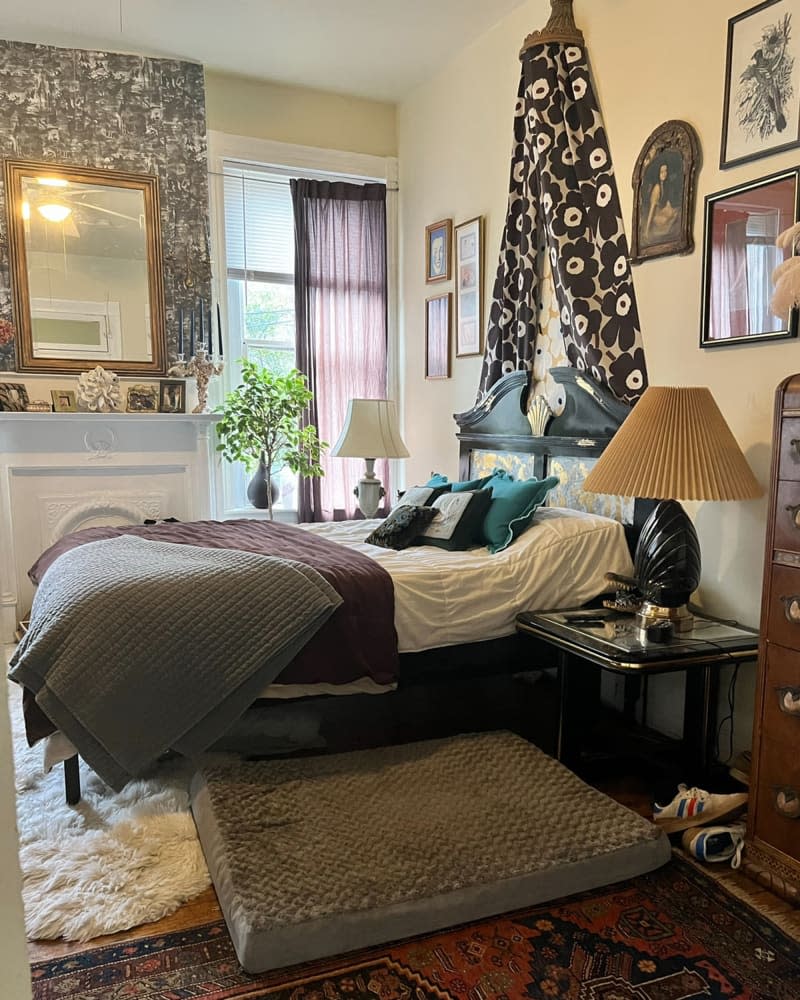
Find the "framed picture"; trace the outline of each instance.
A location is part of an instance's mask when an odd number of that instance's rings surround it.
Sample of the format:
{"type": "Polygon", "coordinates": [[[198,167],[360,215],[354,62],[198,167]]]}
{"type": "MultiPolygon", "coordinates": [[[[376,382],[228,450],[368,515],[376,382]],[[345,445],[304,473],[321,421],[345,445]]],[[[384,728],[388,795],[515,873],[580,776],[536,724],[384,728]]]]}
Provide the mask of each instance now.
{"type": "Polygon", "coordinates": [[[426,227],[425,236],[426,283],[450,280],[451,272],[452,220],[446,219],[432,224],[426,227]]]}
{"type": "Polygon", "coordinates": [[[450,377],[450,349],[451,307],[452,293],[447,293],[426,299],[425,344],[425,379],[445,379],[450,377]]]}
{"type": "Polygon", "coordinates": [[[701,334],[700,346],[705,348],[797,337],[798,321],[797,309],[790,309],[788,316],[777,316],[772,312],[773,270],[791,255],[791,248],[782,249],[775,245],[776,237],[798,219],[800,168],[794,168],[710,195],[705,199],[701,334]]]}
{"type": "Polygon", "coordinates": [[[54,412],[75,412],[77,408],[75,392],[71,390],[53,389],[50,391],[54,412]]]}
{"type": "Polygon", "coordinates": [[[185,382],[182,380],[161,380],[159,383],[159,411],[163,413],[185,413],[186,406],[185,387],[185,382]]]}
{"type": "Polygon", "coordinates": [[[27,390],[24,384],[20,383],[0,383],[0,411],[7,412],[23,412],[29,400],[27,390]]]}
{"type": "Polygon", "coordinates": [[[455,227],[456,325],[456,356],[469,356],[481,353],[483,290],[483,218],[479,216],[455,227]]]}
{"type": "Polygon", "coordinates": [[[127,412],[158,412],[159,408],[159,386],[155,384],[133,384],[128,388],[126,407],[127,412]]]}
{"type": "Polygon", "coordinates": [[[797,146],[800,141],[800,25],[792,23],[798,7],[796,0],[767,0],[729,20],[720,168],[725,168],[797,146]]]}
{"type": "Polygon", "coordinates": [[[691,253],[694,249],[693,229],[696,174],[699,150],[699,143],[694,129],[686,121],[672,120],[663,123],[651,133],[638,156],[632,176],[633,194],[633,217],[631,247],[631,263],[640,263],[645,260],[663,256],[691,253]]]}

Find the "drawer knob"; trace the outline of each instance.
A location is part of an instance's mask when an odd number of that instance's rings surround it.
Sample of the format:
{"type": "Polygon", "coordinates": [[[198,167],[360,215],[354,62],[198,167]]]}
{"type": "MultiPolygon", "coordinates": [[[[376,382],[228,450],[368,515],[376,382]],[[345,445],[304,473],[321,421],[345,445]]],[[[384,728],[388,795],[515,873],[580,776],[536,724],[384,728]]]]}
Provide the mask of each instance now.
{"type": "Polygon", "coordinates": [[[796,819],[800,818],[800,795],[797,789],[790,787],[780,787],[775,794],[775,809],[779,815],[789,819],[796,819]]]}
{"type": "Polygon", "coordinates": [[[791,623],[796,624],[800,624],[800,595],[789,595],[778,598],[784,605],[784,613],[787,620],[791,623]]]}
{"type": "Polygon", "coordinates": [[[791,522],[794,527],[800,529],[800,504],[793,505],[786,505],[785,510],[790,513],[791,522]]]}
{"type": "Polygon", "coordinates": [[[776,692],[780,710],[786,714],[792,715],[800,718],[800,688],[783,686],[776,688],[776,692]]]}

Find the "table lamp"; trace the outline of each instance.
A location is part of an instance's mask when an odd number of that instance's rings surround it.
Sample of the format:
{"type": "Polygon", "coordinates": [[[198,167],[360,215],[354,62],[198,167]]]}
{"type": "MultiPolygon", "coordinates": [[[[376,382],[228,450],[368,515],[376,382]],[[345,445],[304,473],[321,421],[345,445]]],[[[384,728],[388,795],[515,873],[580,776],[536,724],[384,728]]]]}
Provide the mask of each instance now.
{"type": "Polygon", "coordinates": [[[407,458],[409,454],[399,430],[395,402],[384,399],[350,399],[343,429],[331,452],[331,456],[364,458],[366,465],[365,471],[354,492],[358,499],[360,509],[365,518],[373,518],[377,512],[381,499],[385,494],[385,490],[374,472],[374,463],[376,458],[407,458]]]}
{"type": "Polygon", "coordinates": [[[699,584],[701,572],[700,546],[693,524],[677,500],[721,501],[754,499],[764,494],[708,388],[650,386],[629,414],[584,481],[584,489],[590,492],[660,500],[643,526],[634,555],[635,577],[644,599],[636,619],[642,634],[654,623],[669,621],[675,632],[689,631],[694,621],[685,604],[699,584]]]}

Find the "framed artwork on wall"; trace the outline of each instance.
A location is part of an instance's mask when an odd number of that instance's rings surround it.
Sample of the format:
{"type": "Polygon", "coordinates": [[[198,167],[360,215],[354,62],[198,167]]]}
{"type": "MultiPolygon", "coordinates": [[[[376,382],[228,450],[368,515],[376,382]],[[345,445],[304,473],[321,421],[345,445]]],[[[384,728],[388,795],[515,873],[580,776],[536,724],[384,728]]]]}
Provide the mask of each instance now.
{"type": "Polygon", "coordinates": [[[796,0],[767,0],[729,19],[720,168],[726,168],[800,145],[800,41],[797,36],[800,26],[792,22],[797,10],[796,0]]]}
{"type": "Polygon", "coordinates": [[[455,227],[456,325],[456,357],[481,354],[483,278],[483,218],[479,216],[455,227]]]}
{"type": "Polygon", "coordinates": [[[705,348],[797,337],[798,317],[796,308],[789,310],[788,316],[774,315],[771,302],[774,288],[773,271],[793,253],[791,247],[776,247],[776,237],[798,220],[800,168],[794,168],[710,195],[705,198],[701,333],[700,346],[705,348]]]}
{"type": "Polygon", "coordinates": [[[425,232],[426,283],[431,283],[450,280],[451,274],[452,219],[444,219],[427,226],[425,232]]]}
{"type": "Polygon", "coordinates": [[[445,379],[450,377],[450,321],[452,293],[447,293],[426,299],[425,340],[425,379],[445,379]]]}
{"type": "Polygon", "coordinates": [[[695,129],[686,121],[670,120],[657,127],[647,139],[637,159],[632,176],[633,196],[633,218],[631,248],[631,262],[636,263],[662,256],[691,253],[694,249],[693,228],[694,216],[695,182],[699,150],[699,145],[695,129]]]}

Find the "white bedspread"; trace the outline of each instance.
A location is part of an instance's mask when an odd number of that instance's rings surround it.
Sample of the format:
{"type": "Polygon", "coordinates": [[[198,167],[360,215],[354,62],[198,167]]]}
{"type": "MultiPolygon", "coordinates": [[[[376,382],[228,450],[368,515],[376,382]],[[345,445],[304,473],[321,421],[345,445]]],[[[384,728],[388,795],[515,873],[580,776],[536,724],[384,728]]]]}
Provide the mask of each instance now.
{"type": "Polygon", "coordinates": [[[603,578],[608,571],[631,576],[633,568],[622,525],[610,519],[573,510],[547,507],[537,511],[533,524],[505,550],[492,556],[484,546],[461,552],[449,552],[433,546],[414,546],[399,552],[366,544],[363,540],[380,521],[356,521],[303,525],[305,529],[354,548],[378,561],[392,575],[395,591],[395,621],[401,653],[501,637],[514,633],[516,613],[523,610],[579,606],[606,590],[603,578]]]}

